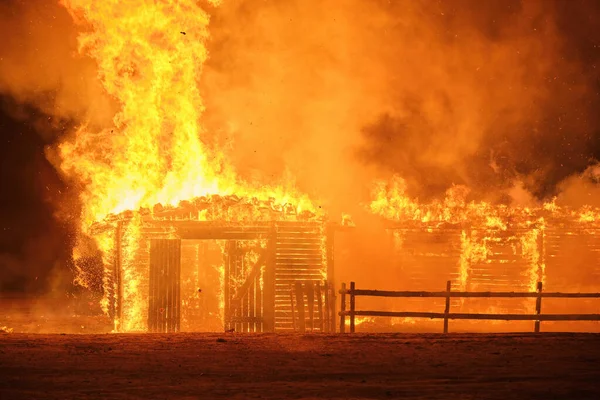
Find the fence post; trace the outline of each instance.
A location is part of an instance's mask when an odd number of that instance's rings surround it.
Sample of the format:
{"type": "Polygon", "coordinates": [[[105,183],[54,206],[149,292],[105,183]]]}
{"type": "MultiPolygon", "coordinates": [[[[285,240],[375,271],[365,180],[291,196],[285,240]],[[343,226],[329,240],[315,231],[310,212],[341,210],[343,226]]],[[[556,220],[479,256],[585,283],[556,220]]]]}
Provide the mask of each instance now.
{"type": "Polygon", "coordinates": [[[353,333],[355,332],[355,293],[354,295],[355,287],[355,282],[351,282],[350,285],[350,332],[353,333]]]}
{"type": "Polygon", "coordinates": [[[444,325],[443,333],[446,334],[448,333],[448,320],[450,309],[450,295],[449,297],[451,290],[451,281],[447,281],[446,290],[445,306],[444,325]]]}
{"type": "MultiPolygon", "coordinates": [[[[538,282],[537,285],[537,295],[538,293],[536,300],[536,315],[540,315],[541,311],[541,307],[542,295],[541,297],[542,289],[542,282],[538,282]]],[[[540,320],[536,320],[535,322],[535,326],[534,330],[536,334],[540,332],[540,320]]]]}
{"type": "Polygon", "coordinates": [[[340,315],[340,333],[345,333],[345,318],[346,296],[346,284],[342,283],[341,291],[340,292],[341,296],[340,315]]]}

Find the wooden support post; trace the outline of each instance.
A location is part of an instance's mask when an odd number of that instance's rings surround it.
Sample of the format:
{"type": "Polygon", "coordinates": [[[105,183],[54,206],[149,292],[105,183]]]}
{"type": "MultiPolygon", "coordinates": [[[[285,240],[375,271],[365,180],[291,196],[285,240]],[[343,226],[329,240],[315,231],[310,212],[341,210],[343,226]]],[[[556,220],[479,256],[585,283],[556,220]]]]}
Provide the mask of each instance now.
{"type": "Polygon", "coordinates": [[[323,299],[322,297],[323,295],[320,283],[316,283],[316,290],[317,308],[319,323],[319,328],[320,332],[324,332],[324,327],[325,325],[323,315],[323,299]]]}
{"type": "Polygon", "coordinates": [[[306,329],[305,324],[305,308],[303,291],[303,287],[301,282],[295,282],[295,286],[296,302],[298,309],[299,329],[301,333],[304,333],[306,329]]]}
{"type": "Polygon", "coordinates": [[[346,284],[342,283],[341,291],[340,292],[341,296],[340,315],[340,333],[345,333],[345,322],[346,300],[346,284]]]}
{"type": "MultiPolygon", "coordinates": [[[[542,291],[542,282],[538,282],[537,285],[537,293],[538,295],[536,299],[536,315],[540,315],[541,311],[541,307],[542,297],[541,295],[542,291]]],[[[540,320],[536,320],[535,323],[535,333],[539,333],[540,331],[540,320]]]]}
{"type": "Polygon", "coordinates": [[[350,332],[353,333],[355,332],[355,293],[354,295],[355,289],[355,282],[351,282],[350,285],[350,332]]]}
{"type": "Polygon", "coordinates": [[[276,226],[272,224],[267,245],[267,256],[264,275],[263,298],[263,326],[265,332],[275,332],[275,273],[276,245],[277,233],[276,226]]]}
{"type": "Polygon", "coordinates": [[[290,299],[291,309],[292,323],[292,327],[295,333],[296,329],[296,322],[295,313],[294,294],[294,289],[293,285],[290,284],[290,299]]]}
{"type": "Polygon", "coordinates": [[[314,331],[314,295],[314,283],[311,281],[306,281],[305,284],[305,288],[307,300],[308,312],[309,316],[310,330],[314,331]]]}
{"type": "Polygon", "coordinates": [[[450,311],[450,299],[451,285],[451,281],[447,281],[446,290],[447,296],[446,294],[445,303],[444,328],[443,329],[444,334],[448,334],[448,318],[450,311]]]}

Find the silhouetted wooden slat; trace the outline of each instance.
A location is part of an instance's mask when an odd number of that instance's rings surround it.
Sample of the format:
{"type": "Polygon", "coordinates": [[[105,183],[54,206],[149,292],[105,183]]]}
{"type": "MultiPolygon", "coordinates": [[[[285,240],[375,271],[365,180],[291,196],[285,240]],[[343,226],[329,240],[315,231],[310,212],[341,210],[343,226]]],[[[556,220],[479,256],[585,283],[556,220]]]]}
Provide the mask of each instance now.
{"type": "Polygon", "coordinates": [[[324,309],[325,327],[325,331],[330,332],[331,332],[331,325],[330,318],[334,319],[330,313],[329,301],[330,291],[329,286],[327,281],[325,281],[323,285],[324,299],[324,309]]]}
{"type": "Polygon", "coordinates": [[[291,311],[292,322],[293,330],[296,331],[296,318],[295,313],[294,294],[294,286],[292,285],[290,285],[289,296],[290,297],[291,311]]]}
{"type": "Polygon", "coordinates": [[[305,332],[305,310],[304,297],[302,287],[302,282],[296,282],[295,287],[296,301],[298,313],[298,322],[299,331],[303,333],[305,332]]]}
{"type": "Polygon", "coordinates": [[[347,292],[345,283],[342,283],[342,289],[340,292],[341,296],[342,294],[341,301],[340,310],[341,310],[339,314],[340,316],[340,333],[345,333],[345,316],[347,315],[346,308],[346,296],[347,292]]]}
{"type": "Polygon", "coordinates": [[[304,285],[306,293],[308,310],[309,316],[310,330],[314,332],[314,306],[315,302],[314,284],[310,281],[305,281],[304,285]]]}
{"type": "Polygon", "coordinates": [[[263,314],[262,316],[263,301],[262,290],[260,282],[261,278],[259,274],[256,279],[255,283],[256,297],[256,317],[259,322],[256,323],[256,332],[263,332],[263,326],[262,322],[263,314]]]}
{"type": "Polygon", "coordinates": [[[159,326],[158,332],[166,332],[166,298],[167,284],[166,280],[167,268],[167,260],[165,248],[166,246],[164,241],[158,240],[159,245],[157,248],[159,252],[159,266],[158,264],[159,271],[159,310],[158,314],[159,326]]]}
{"type": "Polygon", "coordinates": [[[446,298],[445,305],[445,310],[444,327],[443,329],[444,333],[448,333],[448,317],[450,313],[450,299],[451,285],[451,281],[447,281],[446,291],[448,295],[446,298]]]}
{"type": "Polygon", "coordinates": [[[232,259],[231,255],[233,243],[234,242],[228,241],[225,246],[224,279],[224,330],[226,331],[232,329],[232,324],[231,319],[232,319],[230,299],[231,297],[230,289],[231,287],[231,265],[232,259]]]}
{"type": "Polygon", "coordinates": [[[153,250],[154,245],[151,241],[150,247],[149,280],[149,295],[148,318],[148,328],[149,332],[157,332],[157,317],[156,313],[157,295],[157,254],[155,250],[153,250]]]}
{"type": "MultiPolygon", "coordinates": [[[[541,308],[542,296],[541,298],[542,291],[543,285],[542,287],[542,282],[538,282],[537,284],[537,288],[538,296],[536,300],[536,314],[539,315],[541,314],[541,308]]],[[[540,321],[539,319],[535,321],[535,325],[534,330],[537,333],[541,332],[540,331],[540,321]]]]}
{"type": "Polygon", "coordinates": [[[324,330],[323,305],[322,291],[321,286],[318,282],[315,286],[315,294],[317,301],[317,309],[319,324],[319,329],[322,333],[324,330]]]}
{"type": "Polygon", "coordinates": [[[274,227],[272,227],[269,234],[269,239],[267,245],[267,257],[263,281],[263,327],[265,332],[274,332],[275,328],[275,286],[276,282],[275,275],[276,243],[276,231],[274,227]]]}
{"type": "Polygon", "coordinates": [[[325,253],[327,269],[327,283],[329,288],[328,295],[329,300],[326,304],[330,318],[330,326],[329,328],[330,332],[335,332],[335,318],[336,300],[334,282],[334,273],[335,231],[340,228],[333,225],[328,225],[326,232],[326,239],[325,243],[326,247],[326,255],[325,253]]]}
{"type": "Polygon", "coordinates": [[[165,256],[167,267],[165,274],[165,285],[166,289],[165,302],[165,311],[164,309],[166,332],[173,332],[173,320],[172,316],[174,299],[173,298],[173,284],[174,266],[173,253],[172,255],[173,248],[171,242],[165,242],[165,256]]]}
{"type": "Polygon", "coordinates": [[[355,332],[355,296],[355,282],[351,282],[350,285],[350,332],[353,333],[355,332]]]}

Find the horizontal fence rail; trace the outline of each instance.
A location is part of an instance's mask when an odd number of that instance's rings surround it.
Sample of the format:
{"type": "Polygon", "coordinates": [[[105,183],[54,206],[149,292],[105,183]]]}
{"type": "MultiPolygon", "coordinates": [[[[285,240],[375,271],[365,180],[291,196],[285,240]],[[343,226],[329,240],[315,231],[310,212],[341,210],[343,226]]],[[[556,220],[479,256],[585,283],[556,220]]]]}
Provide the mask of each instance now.
{"type": "Polygon", "coordinates": [[[447,281],[446,291],[435,292],[419,291],[388,291],[356,289],[355,282],[351,282],[348,290],[344,282],[340,291],[341,296],[340,327],[340,332],[345,333],[346,316],[350,317],[350,333],[355,332],[355,316],[418,318],[444,319],[444,333],[448,333],[448,320],[493,320],[516,321],[535,321],[534,331],[539,333],[541,321],[600,321],[600,314],[541,314],[542,298],[575,298],[579,299],[600,298],[600,293],[576,293],[542,292],[542,282],[537,283],[537,292],[479,292],[451,291],[451,282],[447,281]],[[450,298],[536,298],[536,309],[535,314],[526,314],[450,313],[450,298]],[[445,312],[418,312],[404,311],[400,312],[365,310],[356,310],[356,296],[363,296],[395,298],[445,298],[445,312]],[[346,295],[349,296],[350,310],[346,310],[346,295]]]}

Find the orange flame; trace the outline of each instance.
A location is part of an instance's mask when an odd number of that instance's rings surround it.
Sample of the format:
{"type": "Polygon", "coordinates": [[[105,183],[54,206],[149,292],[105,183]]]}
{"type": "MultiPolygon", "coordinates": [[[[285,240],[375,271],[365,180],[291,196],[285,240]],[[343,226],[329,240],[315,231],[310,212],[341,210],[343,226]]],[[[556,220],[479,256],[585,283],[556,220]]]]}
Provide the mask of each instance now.
{"type": "Polygon", "coordinates": [[[84,228],[110,214],[159,204],[176,204],[180,201],[210,194],[233,194],[264,199],[273,197],[282,203],[295,203],[300,209],[312,208],[311,202],[290,187],[255,187],[240,181],[219,150],[211,149],[202,138],[206,136],[200,124],[203,108],[197,81],[208,56],[205,44],[208,37],[209,15],[193,0],[172,0],[150,1],[144,0],[118,1],[60,0],[76,21],[87,28],[79,37],[79,51],[97,60],[98,77],[107,93],[119,103],[120,109],[113,119],[113,126],[103,129],[81,126],[72,140],[60,145],[61,167],[66,173],[82,182],[83,223],[84,228]]]}

